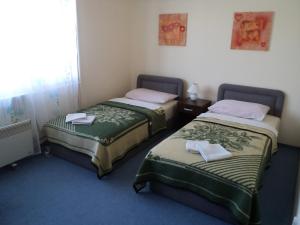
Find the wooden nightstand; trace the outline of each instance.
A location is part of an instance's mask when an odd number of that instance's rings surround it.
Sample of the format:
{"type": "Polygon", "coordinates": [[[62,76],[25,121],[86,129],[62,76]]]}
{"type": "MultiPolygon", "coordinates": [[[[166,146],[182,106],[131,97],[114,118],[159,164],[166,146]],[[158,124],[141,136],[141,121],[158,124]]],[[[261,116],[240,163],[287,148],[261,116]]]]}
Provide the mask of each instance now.
{"type": "Polygon", "coordinates": [[[209,106],[211,105],[211,101],[210,100],[200,99],[193,101],[188,98],[180,100],[179,99],[178,106],[179,118],[179,122],[180,126],[182,126],[193,120],[195,118],[201,113],[203,113],[207,111],[209,106]]]}

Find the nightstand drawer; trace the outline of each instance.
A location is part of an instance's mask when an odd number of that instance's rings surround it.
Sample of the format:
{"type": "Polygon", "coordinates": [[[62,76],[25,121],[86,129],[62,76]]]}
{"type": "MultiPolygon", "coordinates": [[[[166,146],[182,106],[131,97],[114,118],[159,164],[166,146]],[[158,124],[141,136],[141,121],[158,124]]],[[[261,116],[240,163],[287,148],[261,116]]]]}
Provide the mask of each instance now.
{"type": "Polygon", "coordinates": [[[178,102],[179,123],[180,126],[184,125],[189,122],[195,118],[200,114],[206,112],[211,103],[211,101],[203,99],[198,99],[194,101],[192,101],[189,99],[183,99],[178,102]]]}
{"type": "Polygon", "coordinates": [[[181,112],[187,114],[195,115],[195,116],[199,114],[203,111],[202,108],[196,107],[190,105],[186,105],[181,103],[179,103],[179,109],[178,107],[179,112],[181,112]]]}

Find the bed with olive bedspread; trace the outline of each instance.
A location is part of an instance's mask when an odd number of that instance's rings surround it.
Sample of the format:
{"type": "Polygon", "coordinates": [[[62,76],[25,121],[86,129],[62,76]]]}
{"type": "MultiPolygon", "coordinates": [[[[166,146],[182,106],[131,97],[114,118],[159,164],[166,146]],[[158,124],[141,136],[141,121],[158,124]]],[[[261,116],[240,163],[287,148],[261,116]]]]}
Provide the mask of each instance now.
{"type": "MultiPolygon", "coordinates": [[[[199,117],[184,127],[152,149],[146,157],[137,174],[134,183],[134,189],[139,193],[149,182],[151,190],[212,215],[232,224],[261,224],[259,194],[264,170],[269,165],[272,155],[277,149],[277,135],[268,129],[210,117],[199,117]],[[212,143],[220,144],[233,154],[232,158],[206,163],[200,155],[187,152],[185,146],[186,140],[206,140],[212,143]]],[[[278,90],[228,84],[223,84],[219,87],[218,100],[229,99],[259,103],[270,106],[270,115],[280,118],[282,111],[284,99],[284,93],[278,90]]]]}
{"type": "MultiPolygon", "coordinates": [[[[70,123],[65,123],[65,115],[48,122],[45,126],[46,137],[48,142],[47,145],[53,154],[92,170],[96,169],[99,178],[111,172],[113,168],[113,164],[123,158],[136,146],[146,139],[156,134],[160,131],[166,128],[174,117],[166,121],[165,114],[163,107],[152,110],[142,107],[136,106],[114,101],[106,101],[81,111],[91,115],[95,115],[96,119],[91,126],[81,125],[73,125],[70,123]]],[[[139,75],[137,81],[137,88],[145,88],[175,94],[182,98],[183,81],[177,78],[163,77],[152,75],[139,75]]]]}
{"type": "Polygon", "coordinates": [[[258,193],[263,172],[269,161],[273,151],[277,149],[277,142],[275,134],[266,129],[224,121],[212,118],[197,118],[186,126],[161,143],[149,152],[144,161],[136,177],[134,186],[137,191],[141,190],[147,181],[158,181],[172,186],[186,189],[194,192],[228,208],[238,220],[243,224],[260,224],[260,220],[258,200],[258,193]],[[233,157],[225,160],[217,161],[206,163],[200,155],[188,153],[185,148],[186,140],[207,140],[211,143],[219,143],[233,154],[233,157]]]}

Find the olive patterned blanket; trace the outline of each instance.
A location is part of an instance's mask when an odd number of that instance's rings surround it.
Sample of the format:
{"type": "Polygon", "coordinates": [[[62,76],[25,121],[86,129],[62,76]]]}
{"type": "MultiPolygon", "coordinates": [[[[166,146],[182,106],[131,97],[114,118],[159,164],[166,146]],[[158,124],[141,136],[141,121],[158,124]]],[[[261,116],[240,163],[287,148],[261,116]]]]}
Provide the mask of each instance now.
{"type": "Polygon", "coordinates": [[[74,134],[99,141],[102,144],[106,145],[110,144],[118,138],[126,133],[131,129],[147,121],[149,122],[149,130],[150,134],[154,134],[166,127],[166,123],[163,110],[159,110],[153,111],[142,107],[134,106],[122,103],[110,101],[107,101],[81,111],[89,115],[95,115],[96,117],[95,121],[91,126],[83,125],[73,125],[70,123],[65,123],[65,116],[62,116],[54,120],[49,121],[46,125],[46,127],[54,127],[62,130],[71,132],[74,134]]]}
{"type": "Polygon", "coordinates": [[[258,198],[259,190],[261,186],[262,174],[270,159],[272,154],[277,148],[277,143],[276,136],[269,130],[212,118],[202,118],[200,117],[185,126],[155,147],[148,153],[136,176],[134,187],[137,192],[144,188],[147,182],[156,181],[191,191],[214,202],[222,205],[229,209],[236,219],[242,224],[260,224],[260,216],[258,198]],[[206,140],[212,143],[217,143],[221,145],[233,154],[232,158],[206,163],[203,159],[200,154],[195,154],[188,152],[185,148],[186,140],[206,140]]]}
{"type": "Polygon", "coordinates": [[[65,116],[62,116],[48,122],[45,126],[46,134],[48,141],[62,145],[73,150],[75,150],[91,156],[93,164],[98,168],[98,175],[101,176],[111,171],[113,162],[123,157],[127,152],[131,148],[139,142],[165,128],[166,128],[166,123],[164,111],[162,109],[150,110],[145,108],[112,101],[107,101],[81,111],[79,112],[84,112],[88,115],[95,115],[96,119],[92,125],[74,125],[65,122],[65,116]]]}

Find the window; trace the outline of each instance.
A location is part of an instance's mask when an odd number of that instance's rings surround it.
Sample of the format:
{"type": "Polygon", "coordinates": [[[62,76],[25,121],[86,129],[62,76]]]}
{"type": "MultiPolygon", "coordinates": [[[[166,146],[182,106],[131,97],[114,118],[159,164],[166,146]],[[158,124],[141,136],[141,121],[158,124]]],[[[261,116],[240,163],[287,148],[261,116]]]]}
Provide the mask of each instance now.
{"type": "Polygon", "coordinates": [[[0,27],[1,31],[0,40],[0,76],[1,80],[0,85],[0,99],[5,99],[29,93],[50,89],[78,79],[77,64],[77,44],[76,21],[76,5],[74,0],[0,0],[0,27]]]}

